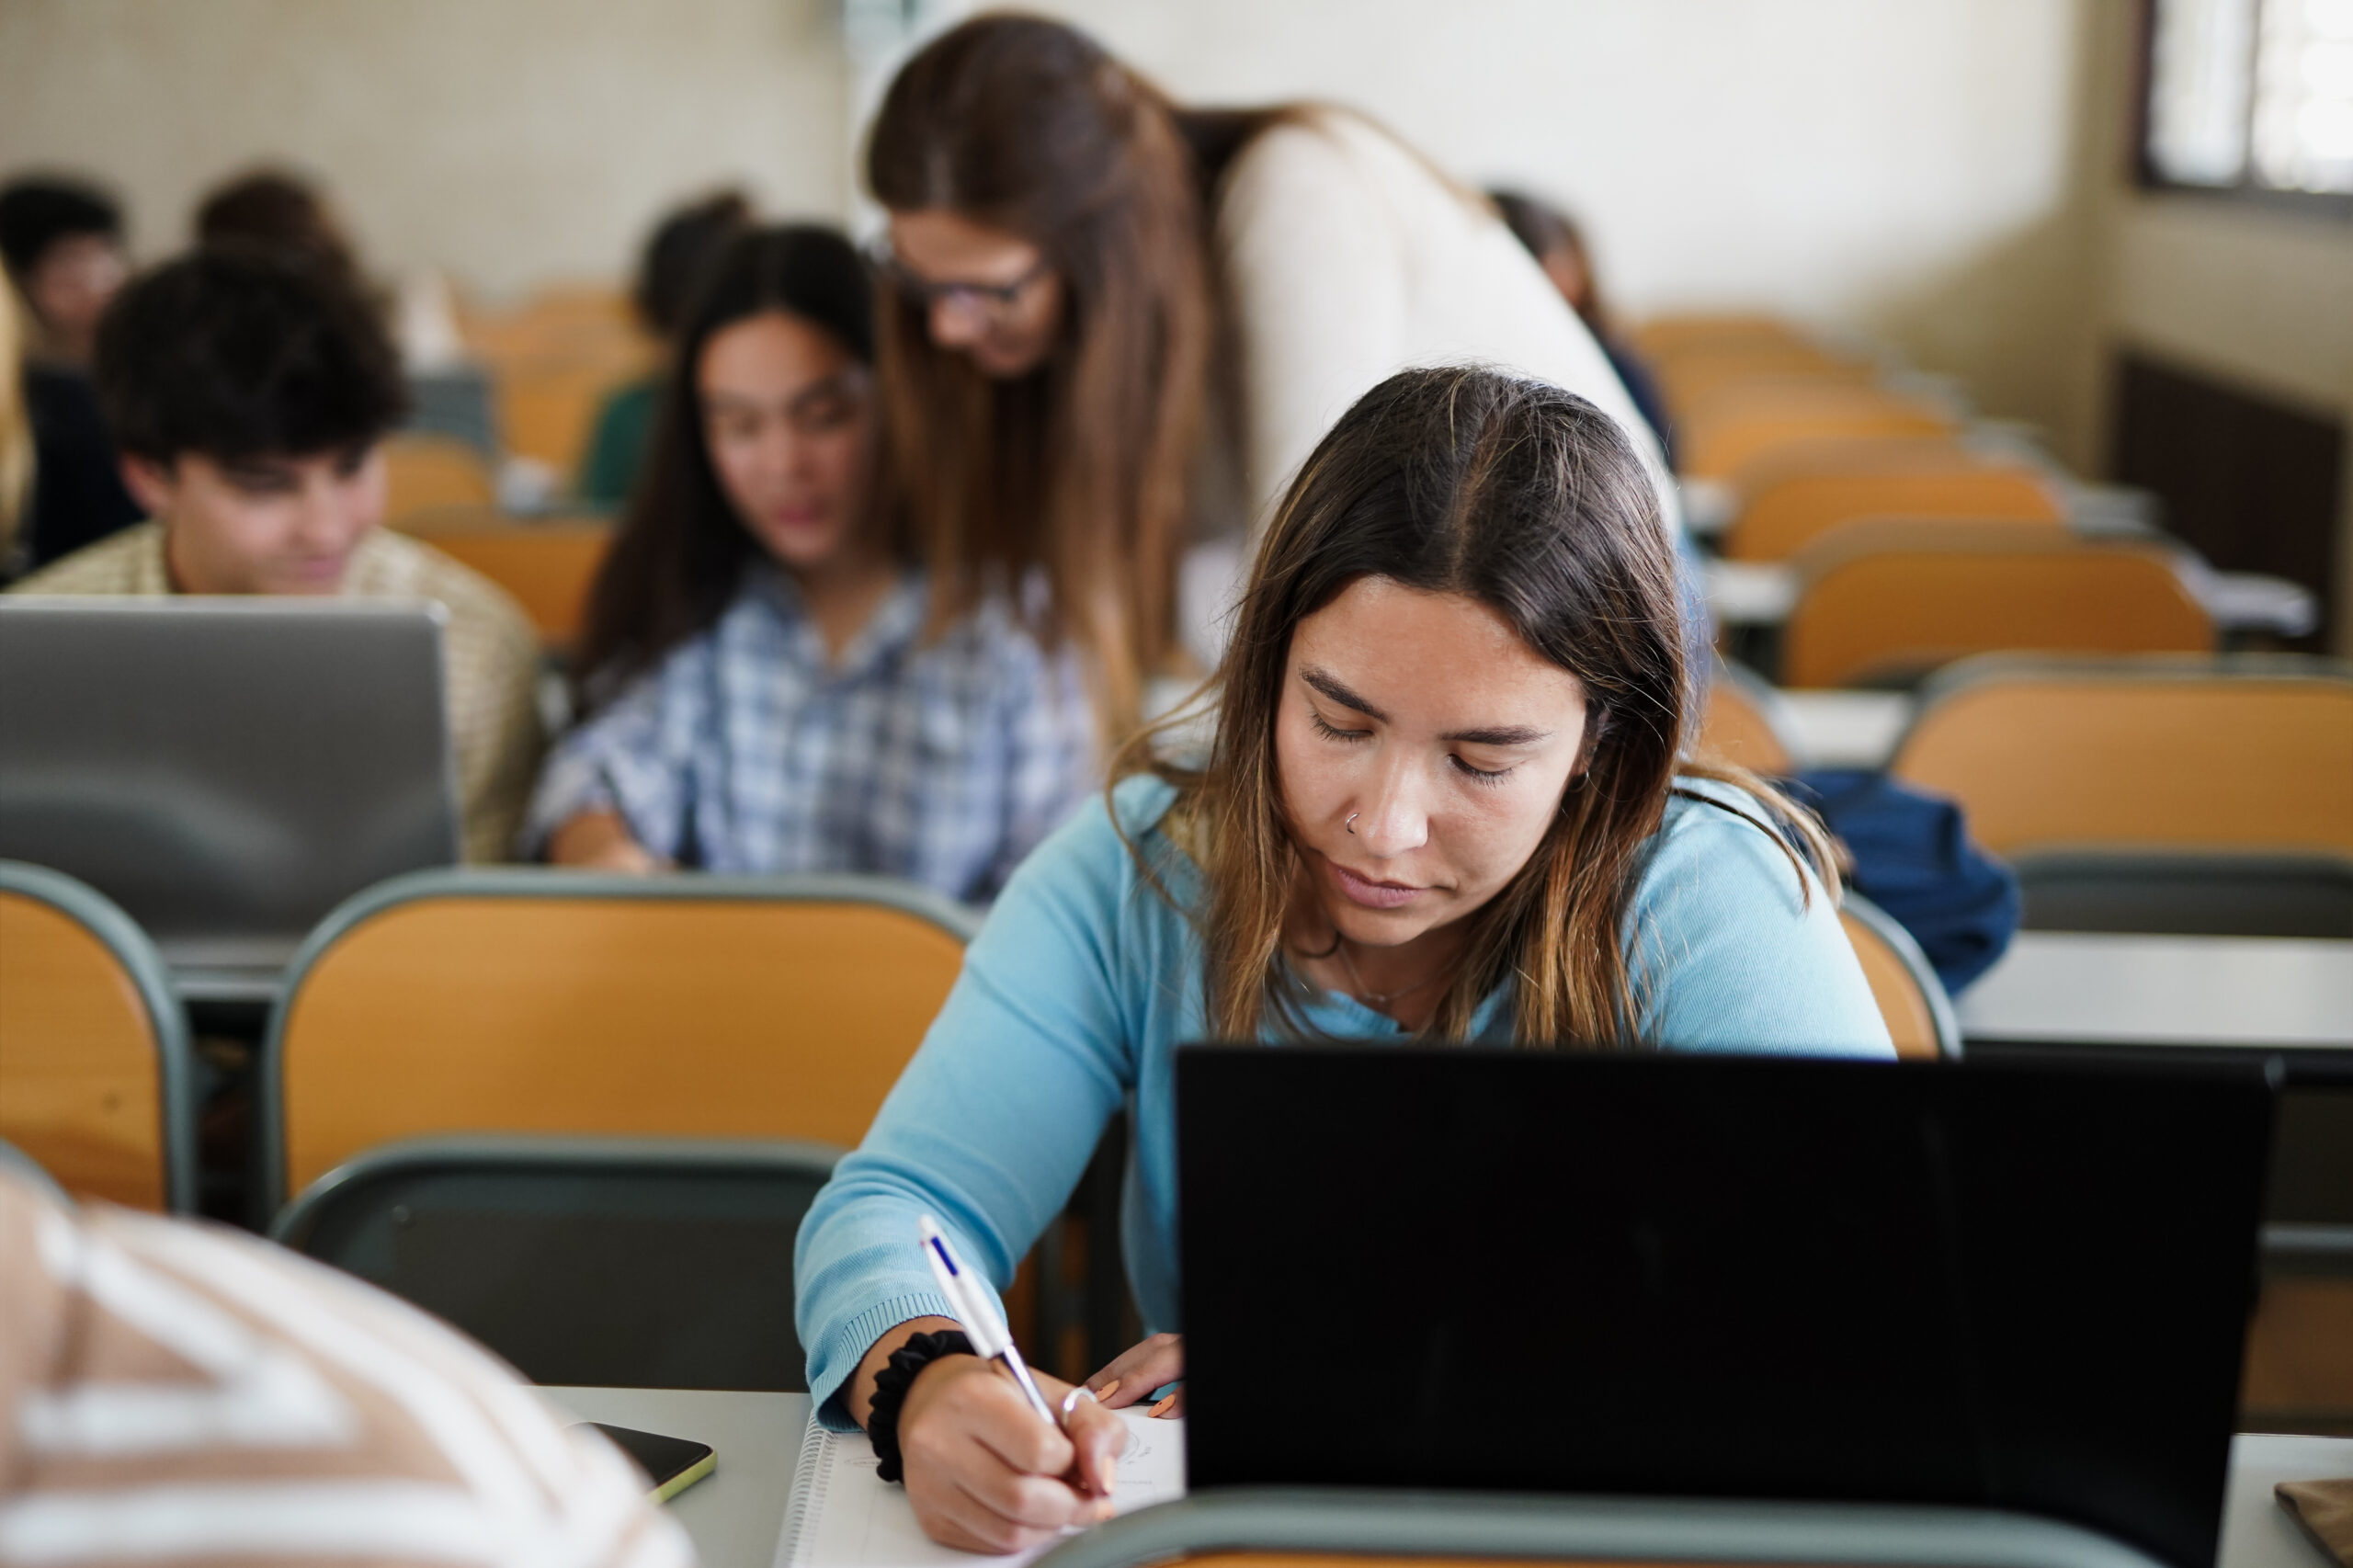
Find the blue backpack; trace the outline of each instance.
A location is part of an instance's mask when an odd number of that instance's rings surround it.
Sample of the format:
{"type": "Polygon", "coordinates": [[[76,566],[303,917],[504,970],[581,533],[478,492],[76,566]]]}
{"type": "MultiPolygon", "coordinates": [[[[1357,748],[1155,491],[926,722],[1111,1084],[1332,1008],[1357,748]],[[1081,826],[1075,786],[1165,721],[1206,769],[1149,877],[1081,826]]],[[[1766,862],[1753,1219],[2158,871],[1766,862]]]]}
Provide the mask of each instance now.
{"type": "Polygon", "coordinates": [[[1814,810],[1852,855],[1851,885],[1911,932],[1950,994],[1957,994],[1999,960],[2021,920],[2018,881],[2006,866],[1970,840],[1962,813],[1953,802],[1894,783],[1878,772],[1857,769],[1819,769],[1779,781],[1798,800],[1814,810]]]}

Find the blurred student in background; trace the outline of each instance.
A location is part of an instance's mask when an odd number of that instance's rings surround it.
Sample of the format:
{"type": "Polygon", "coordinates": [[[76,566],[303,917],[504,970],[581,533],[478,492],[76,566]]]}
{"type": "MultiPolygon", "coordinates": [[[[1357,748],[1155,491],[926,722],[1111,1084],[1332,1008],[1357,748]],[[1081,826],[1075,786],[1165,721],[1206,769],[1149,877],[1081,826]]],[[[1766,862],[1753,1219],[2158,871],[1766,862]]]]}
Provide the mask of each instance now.
{"type": "Polygon", "coordinates": [[[1592,334],[1657,439],[1671,466],[1674,459],[1673,438],[1665,403],[1647,366],[1620,335],[1603,302],[1603,296],[1582,230],[1563,210],[1523,193],[1498,188],[1488,193],[1510,231],[1540,263],[1546,275],[1592,334]]]}
{"type": "Polygon", "coordinates": [[[38,456],[36,478],[20,523],[18,544],[24,563],[36,568],[130,525],[142,515],[119,474],[115,453],[87,376],[98,321],[126,277],[120,210],[103,191],[78,180],[27,176],[0,188],[0,257],[30,317],[20,389],[38,456]]]}
{"type": "Polygon", "coordinates": [[[466,358],[448,281],[432,269],[410,272],[389,288],[371,278],[343,216],[318,184],[288,169],[263,165],[232,177],[210,190],[193,215],[193,238],[198,246],[242,245],[267,251],[330,270],[373,301],[386,318],[405,369],[414,376],[449,369],[466,358]]]}
{"type": "MultiPolygon", "coordinates": [[[[742,192],[728,189],[674,210],[660,222],[646,244],[631,297],[642,324],[668,355],[677,341],[699,279],[726,242],[751,223],[751,207],[742,192]]],[[[642,464],[658,403],[663,373],[657,371],[612,392],[600,408],[575,486],[580,499],[595,506],[618,506],[627,500],[642,464]]]]}
{"type": "Polygon", "coordinates": [[[201,201],[193,218],[194,242],[204,248],[234,244],[264,250],[320,267],[335,275],[346,286],[365,293],[367,287],[356,250],[344,224],[323,193],[301,178],[280,169],[262,168],[241,175],[212,189],[201,201]]]}
{"type": "Polygon", "coordinates": [[[688,314],[642,480],[593,592],[580,662],[587,722],[557,744],[530,810],[527,846],[558,862],[642,871],[670,864],[733,872],[835,870],[897,874],[961,900],[984,900],[1098,778],[1091,713],[1074,654],[1042,652],[1001,594],[983,595],[939,623],[932,582],[915,566],[901,516],[876,495],[871,278],[851,245],[831,229],[791,227],[743,232],[727,242],[688,314]]]}
{"type": "Polygon", "coordinates": [[[909,61],[885,96],[866,156],[872,194],[889,210],[892,291],[880,335],[896,493],[905,496],[950,608],[995,575],[1042,567],[1052,590],[1041,630],[1086,649],[1108,715],[1123,724],[1181,636],[1210,652],[1215,636],[1176,620],[1171,575],[1187,538],[1233,540],[1260,522],[1313,444],[1356,397],[1403,364],[1475,359],[1513,366],[1588,396],[1635,431],[1670,506],[1664,469],[1637,411],[1587,332],[1483,199],[1365,119],[1336,108],[1296,104],[1240,111],[1185,110],[1072,27],[1041,18],[995,15],[949,30],[909,61]]]}
{"type": "Polygon", "coordinates": [[[97,349],[97,385],[131,483],[152,521],[83,550],[16,585],[23,593],[130,596],[263,594],[435,600],[446,607],[447,705],[457,761],[468,859],[498,859],[511,841],[540,752],[535,639],[518,607],[493,584],[421,543],[381,529],[386,489],[381,439],[401,415],[404,393],[397,361],[376,311],[344,278],[258,251],[226,246],[193,253],[137,278],[105,317],[97,349]]]}

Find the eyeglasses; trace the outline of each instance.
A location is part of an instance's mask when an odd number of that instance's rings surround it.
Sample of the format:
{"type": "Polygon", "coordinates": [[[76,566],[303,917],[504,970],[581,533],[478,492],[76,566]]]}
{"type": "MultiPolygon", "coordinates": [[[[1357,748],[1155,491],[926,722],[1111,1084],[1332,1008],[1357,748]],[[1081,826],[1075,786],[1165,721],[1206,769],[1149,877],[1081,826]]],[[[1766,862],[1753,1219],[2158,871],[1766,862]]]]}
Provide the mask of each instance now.
{"type": "Polygon", "coordinates": [[[873,265],[907,300],[927,309],[943,302],[950,302],[991,319],[1000,319],[1016,308],[1024,295],[1051,270],[1051,263],[1043,258],[1021,276],[1003,284],[961,281],[934,281],[913,269],[892,254],[886,245],[878,244],[868,252],[873,265]]]}

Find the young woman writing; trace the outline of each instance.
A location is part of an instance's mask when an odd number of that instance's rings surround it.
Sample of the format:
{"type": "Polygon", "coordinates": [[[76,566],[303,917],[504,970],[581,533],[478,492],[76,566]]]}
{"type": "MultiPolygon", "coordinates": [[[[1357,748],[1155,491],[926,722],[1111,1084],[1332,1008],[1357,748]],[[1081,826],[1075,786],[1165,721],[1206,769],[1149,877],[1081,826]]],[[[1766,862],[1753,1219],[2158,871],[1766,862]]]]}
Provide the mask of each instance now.
{"type": "MultiPolygon", "coordinates": [[[[1010,1383],[930,1335],[953,1330],[915,1244],[919,1213],[938,1216],[971,1262],[1002,1284],[1078,1179],[1107,1117],[1132,1095],[1135,1145],[1126,1207],[1130,1280],[1148,1324],[1176,1328],[1172,1050],[1185,1040],[1415,1040],[1541,1047],[1893,1053],[1836,912],[1836,877],[1812,821],[1746,774],[1677,764],[1687,696],[1672,556],[1644,468],[1617,421],[1559,388],[1491,371],[1456,368],[1392,376],[1350,410],[1307,461],[1263,542],[1214,690],[1222,716],[1207,765],[1194,771],[1154,761],[1141,740],[1104,805],[1084,811],[1031,857],[996,906],[940,1017],[858,1152],[840,1164],[799,1235],[798,1313],[813,1395],[832,1422],[880,1422],[924,1526],[943,1542],[1006,1551],[1089,1514],[1115,1444],[1108,1415],[1079,1399],[1066,1437],[1046,1429],[1010,1383]]],[[[1129,1403],[1180,1372],[1181,1344],[1151,1340],[1095,1380],[1105,1405],[1129,1403]]]]}
{"type": "Polygon", "coordinates": [[[684,329],[645,474],[594,589],[579,665],[587,719],[555,747],[529,814],[526,846],[561,863],[639,871],[672,864],[733,872],[839,870],[892,873],[968,901],[992,896],[1016,864],[1099,779],[1093,720],[1074,653],[1043,652],[1000,594],[981,597],[941,623],[903,529],[873,497],[870,279],[856,252],[832,230],[793,227],[740,233],[718,257],[684,329]]]}
{"type": "Polygon", "coordinates": [[[956,27],[911,59],[888,91],[871,134],[867,166],[873,195],[889,210],[890,274],[898,286],[881,313],[881,369],[900,459],[890,465],[944,580],[967,585],[1042,565],[1052,589],[1045,630],[1087,646],[1115,722],[1179,640],[1213,648],[1215,628],[1176,624],[1172,573],[1187,539],[1234,539],[1262,522],[1301,461],[1335,419],[1382,377],[1404,365],[1476,361],[1511,367],[1586,396],[1627,427],[1668,506],[1673,495],[1646,428],[1594,340],[1485,201],[1359,116],[1303,104],[1235,112],[1184,109],[1066,24],[998,14],[956,27]]]}

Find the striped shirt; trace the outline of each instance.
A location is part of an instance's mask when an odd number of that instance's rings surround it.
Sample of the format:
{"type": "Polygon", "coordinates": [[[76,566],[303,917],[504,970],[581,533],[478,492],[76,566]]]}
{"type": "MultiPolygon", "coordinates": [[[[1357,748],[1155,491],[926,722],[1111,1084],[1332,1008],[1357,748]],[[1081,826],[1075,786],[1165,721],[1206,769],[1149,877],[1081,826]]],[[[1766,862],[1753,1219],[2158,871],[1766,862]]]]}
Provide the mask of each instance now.
{"type": "MultiPolygon", "coordinates": [[[[538,649],[534,633],[520,608],[505,592],[474,572],[415,540],[378,528],[368,534],[349,559],[341,591],[347,597],[438,601],[448,612],[444,639],[447,709],[458,768],[465,858],[472,862],[506,859],[544,741],[537,706],[538,649]]],[[[164,597],[175,592],[166,569],[164,526],[151,521],[91,545],[17,583],[10,592],[44,595],[164,597]]]]}
{"type": "Polygon", "coordinates": [[[0,1176],[0,1564],[96,1568],[113,1563],[531,1564],[552,1568],[687,1568],[694,1554],[681,1529],[650,1503],[644,1478],[600,1435],[576,1430],[501,1363],[426,1315],[365,1284],[239,1233],[96,1205],[70,1210],[17,1178],[0,1176]]]}
{"type": "Polygon", "coordinates": [[[730,873],[846,871],[897,875],[965,902],[992,898],[1022,858],[1097,786],[1093,717],[1074,653],[1045,653],[1000,601],[989,601],[926,642],[927,598],[921,574],[907,574],[835,660],[790,576],[766,562],[756,564],[715,625],[679,647],[555,746],[529,812],[524,846],[537,852],[562,824],[587,811],[615,811],[646,850],[683,866],[730,873]]]}

